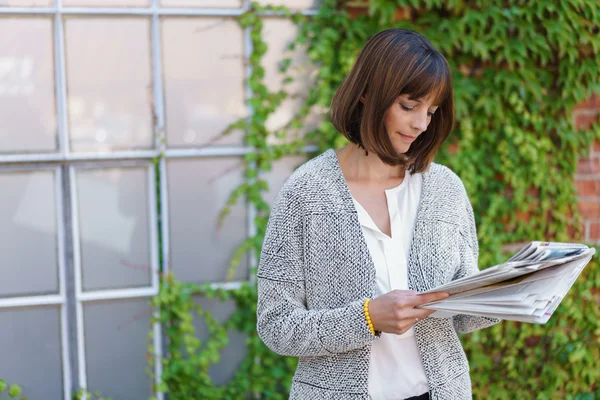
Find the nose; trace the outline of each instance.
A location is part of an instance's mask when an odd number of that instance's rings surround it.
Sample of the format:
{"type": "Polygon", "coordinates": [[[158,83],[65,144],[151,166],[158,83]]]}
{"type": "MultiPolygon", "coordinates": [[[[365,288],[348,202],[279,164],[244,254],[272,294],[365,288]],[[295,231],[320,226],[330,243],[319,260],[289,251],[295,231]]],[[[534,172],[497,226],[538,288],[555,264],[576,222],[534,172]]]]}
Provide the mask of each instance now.
{"type": "Polygon", "coordinates": [[[411,122],[413,130],[414,129],[419,134],[423,132],[427,129],[429,121],[428,114],[428,112],[429,111],[425,110],[421,112],[417,112],[413,114],[414,117],[411,122]]]}

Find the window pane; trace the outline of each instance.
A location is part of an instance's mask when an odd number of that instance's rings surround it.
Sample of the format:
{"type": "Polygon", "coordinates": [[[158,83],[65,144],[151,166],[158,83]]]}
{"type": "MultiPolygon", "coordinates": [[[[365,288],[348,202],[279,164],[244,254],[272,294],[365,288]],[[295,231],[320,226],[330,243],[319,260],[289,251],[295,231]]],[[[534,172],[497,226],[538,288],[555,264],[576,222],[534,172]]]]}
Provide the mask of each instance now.
{"type": "Polygon", "coordinates": [[[272,205],[282,186],[298,166],[307,161],[307,156],[291,156],[289,157],[285,157],[273,163],[271,171],[262,175],[262,178],[267,181],[270,190],[263,195],[266,202],[272,205]]]}
{"type": "Polygon", "coordinates": [[[50,6],[53,2],[50,0],[0,0],[0,7],[39,7],[50,6]]]}
{"type": "Polygon", "coordinates": [[[148,365],[147,357],[148,349],[148,333],[151,327],[151,321],[152,310],[149,299],[136,299],[134,300],[104,301],[84,304],[84,323],[87,381],[90,392],[100,391],[104,397],[109,397],[116,399],[146,400],[150,397],[152,390],[152,382],[150,376],[145,372],[148,365]]]}
{"type": "Polygon", "coordinates": [[[242,144],[242,134],[239,130],[219,139],[219,134],[231,123],[247,114],[244,102],[243,36],[241,28],[235,20],[228,18],[167,18],[162,21],[167,141],[169,146],[197,146],[211,144],[242,144]]]}
{"type": "MultiPolygon", "coordinates": [[[[221,358],[219,363],[211,365],[209,369],[209,374],[216,385],[223,385],[233,379],[241,363],[247,352],[246,343],[247,336],[238,331],[228,331],[229,345],[220,351],[221,358]]],[[[210,311],[217,320],[222,323],[226,321],[236,309],[235,303],[231,300],[224,302],[213,300],[209,300],[204,297],[197,296],[193,299],[204,309],[210,311]]],[[[194,326],[200,340],[204,343],[210,336],[206,325],[203,319],[194,314],[194,326]]]]}
{"type": "Polygon", "coordinates": [[[2,132],[0,136],[0,153],[26,152],[47,152],[57,149],[57,131],[55,97],[53,45],[53,24],[50,18],[33,18],[11,17],[9,18],[0,18],[0,76],[0,121],[2,121],[2,132]]]}
{"type": "Polygon", "coordinates": [[[96,169],[77,171],[76,178],[78,200],[83,288],[87,290],[147,286],[151,285],[150,246],[148,204],[148,170],[144,167],[96,169]]]}
{"type": "Polygon", "coordinates": [[[148,19],[136,18],[84,18],[70,17],[65,20],[66,44],[66,58],[71,146],[74,151],[104,151],[120,149],[151,148],[153,144],[153,136],[151,102],[152,87],[150,49],[150,24],[148,19]]]}
{"type": "MultiPolygon", "coordinates": [[[[309,89],[312,85],[311,73],[315,70],[314,66],[310,66],[305,48],[298,46],[293,52],[288,49],[289,44],[294,41],[298,33],[298,27],[288,19],[265,18],[264,23],[263,37],[268,47],[262,62],[265,68],[265,82],[270,91],[278,91],[282,89],[282,80],[289,75],[295,79],[292,83],[285,85],[284,90],[291,96],[282,103],[272,115],[267,119],[266,126],[269,131],[274,131],[282,128],[297,114],[301,107],[305,104],[309,89]],[[288,71],[284,76],[279,70],[279,65],[285,58],[290,58],[292,62],[288,71]]],[[[316,128],[321,121],[315,109],[311,111],[300,130],[296,131],[290,127],[285,129],[286,136],[284,140],[278,139],[272,135],[268,138],[268,143],[272,145],[301,138],[306,132],[316,128]]]]}
{"type": "Polygon", "coordinates": [[[3,192],[0,201],[0,249],[3,259],[0,269],[0,297],[20,296],[58,293],[58,268],[55,187],[54,171],[35,171],[37,172],[0,173],[0,186],[3,192]]]}
{"type": "Polygon", "coordinates": [[[242,0],[161,0],[161,5],[167,7],[192,7],[215,8],[242,8],[242,0]]]}
{"type": "MultiPolygon", "coordinates": [[[[10,384],[17,384],[22,387],[24,395],[29,399],[63,399],[63,382],[61,345],[60,314],[59,307],[0,309],[0,325],[5,329],[0,329],[0,370],[1,378],[10,384]]],[[[9,398],[0,395],[2,399],[9,398]]]]}
{"type": "MultiPolygon", "coordinates": [[[[243,165],[241,159],[223,158],[209,158],[200,160],[168,160],[169,208],[171,244],[171,265],[178,280],[193,282],[219,282],[225,280],[230,260],[234,252],[245,240],[247,229],[245,200],[241,199],[232,209],[230,214],[225,219],[222,228],[217,228],[218,216],[225,205],[231,192],[243,182],[243,165]]],[[[234,279],[247,279],[247,257],[243,257],[241,264],[237,266],[234,279]]]]}
{"type": "Polygon", "coordinates": [[[264,5],[271,5],[275,6],[278,5],[283,5],[289,8],[294,9],[302,9],[317,8],[319,5],[319,0],[257,0],[258,3],[264,5]]]}
{"type": "Polygon", "coordinates": [[[94,0],[64,0],[64,6],[77,6],[102,7],[147,7],[150,5],[149,0],[94,0]]]}

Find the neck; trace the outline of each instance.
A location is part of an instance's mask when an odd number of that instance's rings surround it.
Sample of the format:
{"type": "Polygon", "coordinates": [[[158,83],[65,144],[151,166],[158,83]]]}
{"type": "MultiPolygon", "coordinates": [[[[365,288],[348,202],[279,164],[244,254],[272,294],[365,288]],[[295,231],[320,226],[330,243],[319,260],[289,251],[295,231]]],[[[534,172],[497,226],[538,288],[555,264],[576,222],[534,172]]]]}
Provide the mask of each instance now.
{"type": "Polygon", "coordinates": [[[347,179],[369,183],[386,183],[390,181],[396,181],[404,178],[405,170],[403,166],[391,166],[384,163],[375,153],[371,152],[365,156],[365,150],[355,144],[351,143],[336,152],[341,163],[345,168],[345,174],[347,179]]]}

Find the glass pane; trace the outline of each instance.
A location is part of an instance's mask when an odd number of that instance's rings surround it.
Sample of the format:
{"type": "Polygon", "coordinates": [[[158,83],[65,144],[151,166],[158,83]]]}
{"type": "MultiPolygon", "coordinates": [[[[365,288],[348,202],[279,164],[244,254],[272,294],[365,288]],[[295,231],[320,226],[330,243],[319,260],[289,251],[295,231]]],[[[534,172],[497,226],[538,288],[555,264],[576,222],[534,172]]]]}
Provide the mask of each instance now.
{"type": "Polygon", "coordinates": [[[153,137],[151,100],[152,88],[150,45],[150,20],[143,18],[86,18],[68,17],[65,22],[67,77],[71,148],[75,151],[105,151],[123,149],[150,148],[153,144],[153,137]]]}
{"type": "Polygon", "coordinates": [[[235,20],[228,18],[167,18],[162,21],[164,75],[167,140],[169,146],[199,146],[211,144],[242,144],[242,134],[239,130],[223,137],[218,137],[228,125],[247,114],[244,102],[243,36],[241,28],[235,20]]]}
{"type": "Polygon", "coordinates": [[[55,193],[55,179],[53,171],[35,171],[37,172],[0,173],[0,186],[2,190],[0,201],[0,250],[3,260],[0,266],[0,297],[35,295],[58,293],[58,270],[56,210],[55,193]]]}
{"type": "MultiPolygon", "coordinates": [[[[234,206],[221,227],[217,227],[219,214],[225,205],[232,191],[243,182],[243,165],[241,159],[223,158],[208,158],[200,160],[168,160],[168,169],[170,233],[171,253],[170,257],[171,265],[176,276],[179,280],[191,282],[220,282],[225,280],[228,272],[229,263],[234,252],[245,240],[247,231],[246,208],[244,198],[234,206]]],[[[248,271],[247,257],[243,257],[235,272],[234,279],[247,279],[248,271]]]]}
{"type": "Polygon", "coordinates": [[[2,121],[2,131],[0,135],[0,153],[26,152],[47,152],[57,149],[57,130],[55,97],[53,43],[53,24],[50,18],[34,18],[8,17],[0,19],[0,81],[0,121],[2,121]]]}
{"type": "MultiPolygon", "coordinates": [[[[305,48],[298,47],[293,52],[288,49],[289,44],[294,41],[298,33],[298,28],[291,20],[267,18],[264,22],[263,37],[268,47],[262,63],[265,68],[265,82],[270,91],[278,91],[283,88],[282,81],[287,74],[295,79],[292,83],[285,85],[284,90],[290,95],[267,120],[266,126],[269,131],[274,131],[282,128],[297,114],[301,107],[305,104],[309,89],[312,85],[311,73],[316,69],[309,64],[305,48]],[[280,63],[286,58],[290,58],[292,62],[288,72],[284,75],[279,70],[280,63]]],[[[272,135],[268,138],[268,143],[272,145],[301,138],[306,132],[316,128],[321,121],[315,109],[311,112],[307,118],[303,127],[297,131],[291,128],[285,128],[285,140],[278,139],[272,135]]]]}
{"type": "Polygon", "coordinates": [[[302,9],[317,8],[319,5],[319,0],[257,0],[258,3],[264,5],[271,5],[275,6],[279,5],[283,5],[291,9],[302,9]]]}
{"type": "Polygon", "coordinates": [[[87,381],[90,392],[100,391],[104,397],[110,397],[114,399],[148,400],[152,391],[152,382],[150,377],[146,372],[148,362],[146,357],[148,352],[148,334],[151,327],[151,321],[152,310],[149,299],[136,299],[134,300],[104,301],[84,304],[84,323],[87,381]]]}
{"type": "Polygon", "coordinates": [[[148,7],[150,4],[149,0],[94,0],[63,0],[63,4],[66,6],[101,7],[148,7]]]}
{"type": "MultiPolygon", "coordinates": [[[[61,345],[60,312],[58,307],[0,309],[0,325],[5,329],[0,329],[0,372],[1,378],[10,384],[17,384],[22,387],[24,396],[30,399],[63,399],[63,382],[61,345]]],[[[0,395],[0,399],[9,399],[5,392],[0,395]]]]}
{"type": "Polygon", "coordinates": [[[0,0],[0,7],[39,7],[50,6],[53,2],[50,0],[0,0]]]}
{"type": "Polygon", "coordinates": [[[147,175],[148,171],[146,167],[128,168],[95,169],[77,171],[77,187],[83,285],[84,290],[93,290],[129,287],[150,286],[151,280],[148,196],[149,192],[147,175]]]}
{"type": "Polygon", "coordinates": [[[161,5],[165,7],[192,7],[215,8],[242,8],[242,0],[161,0],[161,5]]]}
{"type": "MultiPolygon", "coordinates": [[[[246,342],[247,336],[237,331],[228,331],[229,345],[220,351],[221,358],[219,363],[211,365],[209,369],[209,374],[216,385],[223,385],[229,382],[235,375],[241,362],[247,353],[246,342]]],[[[211,301],[203,297],[197,296],[194,299],[202,308],[211,312],[215,318],[221,322],[225,322],[236,309],[235,303],[231,300],[227,300],[227,302],[211,301]]],[[[210,336],[205,321],[194,314],[194,326],[200,340],[204,343],[210,336]]]]}
{"type": "Polygon", "coordinates": [[[275,199],[282,186],[298,166],[307,161],[307,156],[291,156],[289,157],[285,157],[273,163],[272,170],[267,173],[262,174],[262,178],[267,181],[269,188],[268,192],[264,193],[263,197],[268,204],[274,204],[275,199]]]}

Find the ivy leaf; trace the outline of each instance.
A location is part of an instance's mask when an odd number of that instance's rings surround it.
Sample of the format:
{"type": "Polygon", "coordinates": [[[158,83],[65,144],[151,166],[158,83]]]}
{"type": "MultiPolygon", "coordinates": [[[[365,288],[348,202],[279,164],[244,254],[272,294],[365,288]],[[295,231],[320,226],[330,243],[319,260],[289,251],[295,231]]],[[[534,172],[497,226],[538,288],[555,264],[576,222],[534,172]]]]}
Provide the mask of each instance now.
{"type": "Polygon", "coordinates": [[[20,386],[16,385],[11,385],[10,389],[9,390],[9,396],[13,398],[16,398],[20,396],[22,392],[22,390],[20,386]]]}

